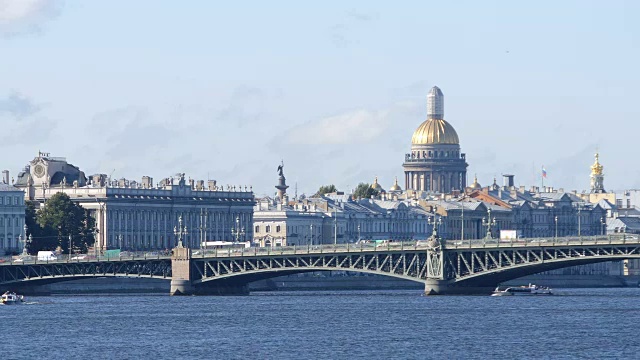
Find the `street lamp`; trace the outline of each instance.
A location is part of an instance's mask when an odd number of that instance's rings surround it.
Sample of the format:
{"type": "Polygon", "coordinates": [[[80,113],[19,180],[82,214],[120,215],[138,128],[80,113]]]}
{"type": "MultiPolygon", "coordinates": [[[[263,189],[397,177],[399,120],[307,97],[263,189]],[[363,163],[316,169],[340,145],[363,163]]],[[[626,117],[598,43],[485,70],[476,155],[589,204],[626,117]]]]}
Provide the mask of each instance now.
{"type": "Polygon", "coordinates": [[[579,204],[577,205],[578,209],[578,235],[580,238],[581,234],[581,205],[579,204]]]}
{"type": "Polygon", "coordinates": [[[97,258],[98,252],[98,247],[97,240],[97,236],[99,232],[97,228],[95,228],[93,229],[94,243],[94,254],[97,258]]]}
{"type": "Polygon", "coordinates": [[[310,245],[313,246],[313,224],[310,224],[310,245]]]}
{"type": "Polygon", "coordinates": [[[26,224],[26,222],[23,227],[24,232],[24,239],[20,234],[19,238],[22,243],[23,248],[22,251],[22,255],[24,256],[28,255],[27,248],[27,232],[28,228],[26,224]]]}
{"type": "Polygon", "coordinates": [[[489,240],[493,238],[492,237],[491,227],[496,224],[495,215],[492,219],[491,214],[491,210],[490,208],[487,210],[488,214],[488,220],[485,220],[485,218],[482,219],[482,224],[487,227],[487,232],[485,238],[485,239],[489,240]]]}
{"type": "Polygon", "coordinates": [[[358,237],[358,243],[360,242],[361,238],[361,234],[360,232],[361,228],[360,224],[357,225],[358,237]]]}
{"type": "Polygon", "coordinates": [[[120,234],[117,236],[119,243],[119,248],[122,252],[123,240],[123,236],[124,235],[120,234]]]}
{"type": "Polygon", "coordinates": [[[243,236],[245,233],[244,227],[240,227],[240,220],[238,215],[236,218],[236,227],[234,230],[232,227],[231,232],[232,236],[236,237],[235,238],[235,242],[238,243],[241,236],[243,236]]]}
{"type": "Polygon", "coordinates": [[[69,238],[69,260],[71,260],[72,248],[73,247],[72,242],[72,236],[70,233],[69,238]]]}
{"type": "Polygon", "coordinates": [[[183,237],[187,235],[188,234],[187,229],[185,224],[184,228],[183,225],[182,216],[179,216],[178,222],[178,226],[177,229],[174,225],[174,235],[179,238],[178,239],[178,243],[177,247],[181,247],[180,248],[184,247],[183,244],[183,237]]]}
{"type": "Polygon", "coordinates": [[[438,239],[439,237],[438,233],[439,229],[439,225],[441,225],[442,221],[442,217],[437,218],[437,213],[434,209],[434,213],[433,220],[429,217],[427,221],[429,225],[433,225],[432,236],[433,239],[438,239]]]}
{"type": "Polygon", "coordinates": [[[601,223],[602,235],[605,235],[605,227],[606,223],[603,216],[602,218],[601,216],[601,223]]]}
{"type": "Polygon", "coordinates": [[[558,235],[558,216],[555,216],[555,239],[557,239],[558,235]]]}

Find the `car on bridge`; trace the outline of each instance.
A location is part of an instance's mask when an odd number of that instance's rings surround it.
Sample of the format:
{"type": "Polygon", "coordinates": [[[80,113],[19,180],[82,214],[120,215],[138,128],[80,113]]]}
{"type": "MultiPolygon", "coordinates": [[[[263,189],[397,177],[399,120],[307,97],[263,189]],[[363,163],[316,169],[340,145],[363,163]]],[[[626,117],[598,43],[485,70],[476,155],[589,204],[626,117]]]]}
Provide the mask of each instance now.
{"type": "Polygon", "coordinates": [[[34,259],[34,257],[29,255],[24,255],[26,256],[20,256],[17,258],[13,259],[13,262],[22,262],[33,261],[34,259]]]}

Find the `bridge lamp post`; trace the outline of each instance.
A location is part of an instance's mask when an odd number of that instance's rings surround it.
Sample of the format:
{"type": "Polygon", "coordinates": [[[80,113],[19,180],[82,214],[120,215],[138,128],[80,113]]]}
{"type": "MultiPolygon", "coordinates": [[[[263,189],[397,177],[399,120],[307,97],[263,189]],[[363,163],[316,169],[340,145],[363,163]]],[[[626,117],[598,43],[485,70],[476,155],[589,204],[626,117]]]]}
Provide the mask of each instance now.
{"type": "Polygon", "coordinates": [[[24,232],[23,245],[22,255],[28,255],[27,248],[27,232],[28,228],[26,224],[24,224],[23,228],[24,232]]]}
{"type": "Polygon", "coordinates": [[[578,204],[578,236],[581,237],[581,206],[582,205],[578,204]]]}
{"type": "Polygon", "coordinates": [[[601,223],[602,235],[605,235],[605,227],[606,221],[605,223],[604,217],[601,217],[600,222],[601,223]]]}
{"type": "Polygon", "coordinates": [[[555,237],[557,240],[558,234],[558,216],[555,216],[554,221],[555,219],[555,237]]]}
{"type": "Polygon", "coordinates": [[[72,249],[73,247],[72,240],[72,236],[70,233],[69,238],[69,260],[71,260],[72,249]]]}
{"type": "Polygon", "coordinates": [[[178,239],[178,243],[177,247],[184,247],[183,242],[183,237],[187,235],[188,233],[186,226],[187,225],[183,226],[182,216],[179,216],[178,223],[178,227],[174,227],[174,235],[179,238],[178,239]]]}
{"type": "Polygon", "coordinates": [[[32,234],[30,234],[27,240],[27,248],[30,249],[31,249],[31,246],[33,238],[32,234]]]}
{"type": "Polygon", "coordinates": [[[241,236],[243,236],[245,233],[244,227],[240,227],[240,220],[238,215],[236,218],[236,226],[234,230],[232,227],[231,232],[232,236],[236,237],[235,238],[235,242],[238,243],[241,236]]]}
{"type": "Polygon", "coordinates": [[[97,242],[97,237],[99,232],[98,229],[94,228],[93,232],[94,240],[94,254],[97,258],[98,253],[97,242]]]}
{"type": "Polygon", "coordinates": [[[492,239],[492,234],[491,230],[492,226],[496,224],[496,222],[495,215],[492,219],[491,214],[491,209],[488,209],[488,219],[487,221],[484,217],[482,220],[482,224],[487,227],[487,232],[485,238],[485,239],[490,240],[492,239]]]}
{"type": "Polygon", "coordinates": [[[358,243],[360,242],[361,238],[361,228],[360,224],[357,225],[358,237],[358,243]]]}
{"type": "Polygon", "coordinates": [[[310,245],[313,246],[313,224],[310,224],[310,245]]]}
{"type": "Polygon", "coordinates": [[[123,236],[124,235],[120,234],[117,236],[119,243],[119,249],[122,250],[123,242],[123,236]]]}

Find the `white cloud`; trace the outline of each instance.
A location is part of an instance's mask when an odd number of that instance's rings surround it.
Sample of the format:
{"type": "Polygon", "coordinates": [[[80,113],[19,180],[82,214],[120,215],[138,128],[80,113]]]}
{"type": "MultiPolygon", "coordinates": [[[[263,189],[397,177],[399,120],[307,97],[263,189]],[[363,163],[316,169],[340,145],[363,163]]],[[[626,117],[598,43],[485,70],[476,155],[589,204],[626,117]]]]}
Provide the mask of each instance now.
{"type": "Polygon", "coordinates": [[[382,135],[389,125],[388,117],[389,111],[380,111],[358,110],[309,122],[289,130],[286,139],[291,144],[309,144],[314,145],[335,144],[368,143],[382,135]]]}
{"type": "Polygon", "coordinates": [[[57,15],[61,2],[56,0],[0,0],[0,33],[7,35],[14,35],[22,33],[31,32],[40,30],[41,23],[57,15]]]}

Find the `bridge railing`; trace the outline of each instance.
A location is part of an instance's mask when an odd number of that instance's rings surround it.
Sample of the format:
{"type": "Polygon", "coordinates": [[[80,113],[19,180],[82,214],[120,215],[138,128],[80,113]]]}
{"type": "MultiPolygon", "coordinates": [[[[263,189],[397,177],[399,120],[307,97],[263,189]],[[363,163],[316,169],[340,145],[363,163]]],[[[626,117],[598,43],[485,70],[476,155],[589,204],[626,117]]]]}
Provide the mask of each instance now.
{"type": "Polygon", "coordinates": [[[77,263],[103,261],[120,261],[160,259],[165,259],[170,258],[170,254],[163,252],[124,252],[114,256],[86,254],[63,254],[59,255],[54,258],[42,259],[38,259],[37,255],[26,255],[0,257],[0,265],[21,265],[66,263],[77,263]]]}
{"type": "Polygon", "coordinates": [[[448,240],[445,244],[446,248],[453,249],[476,248],[496,247],[501,248],[509,248],[539,246],[543,247],[556,246],[572,246],[595,245],[612,245],[635,244],[640,244],[640,238],[634,234],[616,234],[614,235],[586,236],[554,237],[546,238],[527,238],[504,240],[506,239],[484,239],[462,240],[448,240]]]}

